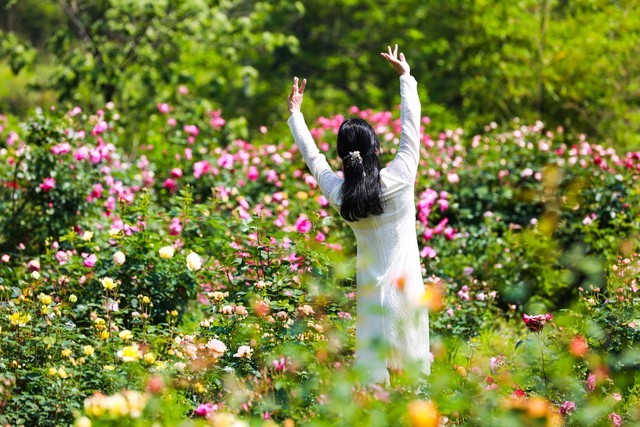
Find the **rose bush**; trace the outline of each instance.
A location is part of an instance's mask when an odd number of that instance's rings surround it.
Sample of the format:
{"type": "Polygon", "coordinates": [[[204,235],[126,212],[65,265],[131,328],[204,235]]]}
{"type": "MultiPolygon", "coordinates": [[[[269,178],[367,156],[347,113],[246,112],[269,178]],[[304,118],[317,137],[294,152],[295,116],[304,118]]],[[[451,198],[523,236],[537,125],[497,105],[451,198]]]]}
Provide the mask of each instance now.
{"type": "MultiPolygon", "coordinates": [[[[188,419],[196,424],[361,425],[599,425],[638,420],[639,387],[635,379],[640,317],[637,312],[639,153],[624,154],[538,123],[527,127],[517,122],[508,130],[489,125],[483,135],[468,137],[460,130],[435,133],[425,117],[422,162],[416,186],[418,231],[427,293],[421,303],[431,310],[433,374],[425,379],[411,366],[393,375],[389,386],[363,386],[362,373],[351,368],[356,308],[353,235],[326,202],[285,129],[263,129],[247,142],[240,120],[225,120],[219,110],[195,115],[186,92],[175,106],[159,101],[147,141],[128,153],[123,152],[117,109],[112,105],[90,116],[76,109],[37,114],[24,129],[2,128],[0,206],[12,214],[2,218],[2,248],[0,258],[0,422],[15,425],[103,425],[177,425],[188,419]]],[[[386,161],[394,155],[401,127],[395,113],[353,109],[349,112],[369,120],[380,136],[386,161]]],[[[334,168],[339,171],[333,144],[342,115],[319,118],[311,131],[334,168]]]]}

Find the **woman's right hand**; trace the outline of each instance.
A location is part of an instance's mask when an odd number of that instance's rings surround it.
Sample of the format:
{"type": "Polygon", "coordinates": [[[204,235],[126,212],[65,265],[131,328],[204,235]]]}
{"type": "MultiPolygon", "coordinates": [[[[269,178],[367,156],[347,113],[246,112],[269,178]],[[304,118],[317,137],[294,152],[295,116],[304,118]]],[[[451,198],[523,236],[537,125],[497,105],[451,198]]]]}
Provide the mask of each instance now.
{"type": "Polygon", "coordinates": [[[306,79],[303,79],[302,83],[299,87],[298,84],[299,80],[298,77],[294,77],[294,82],[292,86],[292,89],[287,99],[289,111],[292,114],[300,112],[301,106],[303,101],[303,97],[304,91],[306,87],[306,79]]]}
{"type": "Polygon", "coordinates": [[[381,52],[380,55],[389,62],[400,75],[410,75],[410,67],[406,60],[404,54],[401,52],[398,56],[398,46],[396,43],[393,52],[391,48],[392,47],[388,46],[388,52],[381,52]]]}

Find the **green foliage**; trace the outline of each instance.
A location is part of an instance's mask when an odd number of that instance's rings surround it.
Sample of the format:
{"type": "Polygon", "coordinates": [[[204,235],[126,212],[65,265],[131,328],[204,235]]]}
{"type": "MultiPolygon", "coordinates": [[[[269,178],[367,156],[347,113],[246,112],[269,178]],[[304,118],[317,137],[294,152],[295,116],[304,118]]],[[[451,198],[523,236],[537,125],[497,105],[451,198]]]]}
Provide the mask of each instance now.
{"type": "Polygon", "coordinates": [[[527,0],[518,2],[462,0],[325,1],[309,0],[291,2],[201,1],[41,1],[27,0],[6,4],[8,19],[1,27],[7,35],[1,44],[15,72],[35,60],[33,48],[24,48],[11,31],[41,47],[46,34],[53,34],[47,41],[47,52],[37,55],[38,70],[50,61],[57,67],[51,81],[61,100],[93,108],[114,100],[128,123],[128,137],[141,142],[149,129],[140,121],[157,102],[174,101],[180,84],[197,93],[205,105],[211,102],[235,116],[246,116],[252,128],[281,122],[284,114],[284,98],[290,77],[297,75],[309,78],[307,112],[325,114],[354,105],[377,108],[396,102],[395,88],[387,83],[392,73],[377,54],[388,44],[398,42],[408,58],[419,81],[425,112],[444,127],[463,126],[475,132],[491,120],[504,123],[515,117],[564,126],[573,134],[583,132],[625,148],[639,146],[640,115],[637,107],[640,66],[637,35],[640,23],[634,15],[634,1],[584,0],[567,2],[558,0],[527,0]]]}
{"type": "Polygon", "coordinates": [[[0,57],[9,57],[9,64],[13,73],[18,74],[24,68],[33,64],[36,58],[37,52],[28,43],[24,43],[13,33],[5,33],[0,30],[0,39],[2,40],[0,43],[0,57]]]}
{"type": "MultiPolygon", "coordinates": [[[[8,165],[2,169],[0,177],[3,183],[0,193],[0,204],[4,213],[0,220],[1,250],[12,252],[21,244],[27,246],[28,252],[41,251],[46,238],[51,237],[57,238],[78,222],[79,217],[89,205],[85,200],[90,190],[90,183],[97,171],[87,163],[71,167],[60,159],[60,155],[53,153],[54,147],[69,139],[65,134],[65,121],[40,115],[27,122],[24,129],[27,145],[21,146],[17,134],[10,153],[3,153],[8,165]],[[56,190],[52,192],[42,185],[51,179],[56,190]]],[[[63,155],[71,158],[71,153],[63,155]]]]}

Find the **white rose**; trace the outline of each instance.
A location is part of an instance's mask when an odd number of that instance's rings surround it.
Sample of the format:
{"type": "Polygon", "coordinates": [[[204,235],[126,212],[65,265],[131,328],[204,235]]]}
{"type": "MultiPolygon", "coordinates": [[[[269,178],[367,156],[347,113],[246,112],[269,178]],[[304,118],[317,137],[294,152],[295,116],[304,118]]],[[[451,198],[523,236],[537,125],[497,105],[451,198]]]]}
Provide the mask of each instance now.
{"type": "Polygon", "coordinates": [[[113,262],[117,265],[123,265],[126,259],[124,252],[119,251],[113,254],[113,262]]]}
{"type": "Polygon", "coordinates": [[[194,252],[190,252],[186,258],[187,264],[187,268],[192,271],[196,271],[200,269],[202,266],[202,260],[200,256],[194,252]]]}

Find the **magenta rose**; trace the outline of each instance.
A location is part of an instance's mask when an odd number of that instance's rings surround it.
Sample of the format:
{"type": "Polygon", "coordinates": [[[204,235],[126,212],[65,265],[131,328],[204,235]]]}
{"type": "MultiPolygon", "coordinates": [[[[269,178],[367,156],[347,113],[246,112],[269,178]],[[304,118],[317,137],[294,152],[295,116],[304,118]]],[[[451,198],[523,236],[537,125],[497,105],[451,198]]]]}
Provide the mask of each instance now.
{"type": "Polygon", "coordinates": [[[526,314],[523,314],[523,320],[525,324],[529,329],[530,331],[535,332],[540,332],[543,328],[547,321],[549,321],[553,318],[551,314],[547,313],[548,314],[536,315],[530,316],[526,314]]]}
{"type": "Polygon", "coordinates": [[[305,216],[301,215],[297,220],[295,224],[295,227],[297,231],[301,233],[305,233],[309,232],[312,227],[312,224],[310,220],[305,216]]]}
{"type": "Polygon", "coordinates": [[[571,414],[576,408],[575,403],[571,401],[565,401],[560,407],[560,413],[564,415],[567,414],[571,414]]]}
{"type": "Polygon", "coordinates": [[[49,177],[44,179],[44,182],[40,184],[40,189],[45,192],[47,192],[51,190],[55,187],[55,182],[54,178],[49,177]]]}

